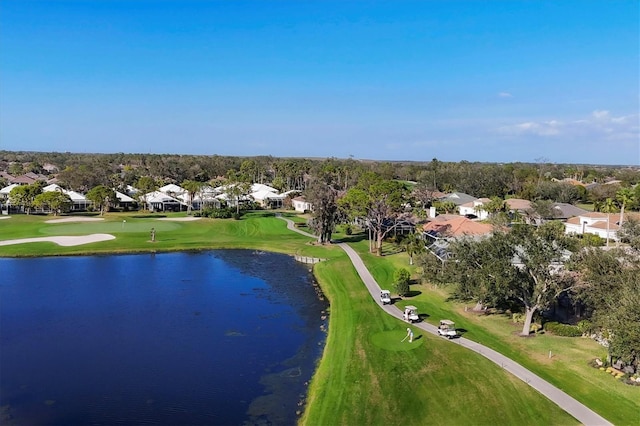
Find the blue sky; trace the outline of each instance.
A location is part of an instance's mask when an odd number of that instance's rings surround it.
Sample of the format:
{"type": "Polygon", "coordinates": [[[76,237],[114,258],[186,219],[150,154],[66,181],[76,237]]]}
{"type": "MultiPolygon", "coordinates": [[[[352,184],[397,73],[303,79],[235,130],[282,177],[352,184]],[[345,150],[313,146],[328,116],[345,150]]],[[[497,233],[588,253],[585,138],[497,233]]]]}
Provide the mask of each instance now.
{"type": "Polygon", "coordinates": [[[62,1],[2,0],[0,7],[0,150],[255,155],[429,161],[435,157],[444,161],[541,162],[640,165],[640,4],[637,0],[525,1],[186,1],[62,1]]]}

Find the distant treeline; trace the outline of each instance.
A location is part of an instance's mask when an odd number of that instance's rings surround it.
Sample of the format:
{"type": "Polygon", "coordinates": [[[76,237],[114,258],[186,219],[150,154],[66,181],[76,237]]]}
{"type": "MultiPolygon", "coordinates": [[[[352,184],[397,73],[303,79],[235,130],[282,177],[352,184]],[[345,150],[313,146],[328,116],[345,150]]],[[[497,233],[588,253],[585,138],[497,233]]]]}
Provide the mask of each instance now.
{"type": "Polygon", "coordinates": [[[0,151],[0,169],[14,176],[28,172],[56,176],[60,184],[70,189],[84,192],[99,185],[117,188],[133,185],[144,175],[163,183],[178,183],[189,180],[204,182],[221,181],[231,170],[247,181],[269,184],[283,191],[292,189],[305,190],[309,182],[316,178],[331,182],[336,189],[345,190],[353,186],[364,173],[373,172],[384,178],[416,182],[419,187],[445,192],[459,191],[478,197],[500,197],[515,196],[528,199],[553,199],[566,202],[603,200],[610,197],[621,187],[632,187],[640,181],[640,167],[595,165],[555,164],[543,161],[528,163],[515,163],[445,162],[434,159],[427,161],[382,161],[329,158],[278,158],[270,156],[243,157],[211,155],[141,154],[92,154],[49,152],[24,152],[0,151]],[[602,184],[612,180],[619,181],[613,185],[576,186],[576,180],[585,184],[602,184]],[[573,179],[573,182],[558,182],[564,179],[573,179]]]}

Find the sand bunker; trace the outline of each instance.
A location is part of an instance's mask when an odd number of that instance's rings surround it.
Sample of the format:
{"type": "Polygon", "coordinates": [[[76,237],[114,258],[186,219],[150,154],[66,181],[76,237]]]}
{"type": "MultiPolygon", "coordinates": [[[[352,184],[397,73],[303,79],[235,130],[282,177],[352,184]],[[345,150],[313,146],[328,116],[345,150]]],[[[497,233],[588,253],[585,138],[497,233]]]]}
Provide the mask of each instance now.
{"type": "Polygon", "coordinates": [[[183,217],[169,218],[171,217],[163,218],[159,218],[156,220],[173,221],[192,221],[199,220],[202,218],[200,217],[195,217],[189,216],[191,217],[183,217]]]}
{"type": "Polygon", "coordinates": [[[0,216],[0,220],[5,219],[9,219],[12,217],[8,216],[0,216]]]}
{"type": "Polygon", "coordinates": [[[83,217],[67,217],[69,218],[54,219],[45,221],[45,223],[57,223],[76,222],[82,222],[97,221],[101,221],[105,220],[103,218],[83,217]]]}
{"type": "Polygon", "coordinates": [[[108,234],[89,234],[91,235],[77,236],[61,236],[41,237],[20,239],[0,241],[0,246],[37,242],[52,242],[62,246],[74,246],[115,239],[115,236],[108,234]]]}

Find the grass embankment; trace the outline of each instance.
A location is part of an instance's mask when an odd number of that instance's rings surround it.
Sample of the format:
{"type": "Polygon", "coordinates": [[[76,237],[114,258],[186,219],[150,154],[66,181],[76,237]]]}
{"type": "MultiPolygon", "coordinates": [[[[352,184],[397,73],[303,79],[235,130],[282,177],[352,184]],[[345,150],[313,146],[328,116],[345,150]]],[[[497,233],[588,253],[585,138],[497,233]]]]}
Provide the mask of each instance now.
{"type": "MultiPolygon", "coordinates": [[[[611,376],[589,366],[588,362],[597,357],[604,358],[607,350],[591,339],[561,337],[548,334],[539,334],[529,338],[518,337],[522,324],[513,324],[510,318],[504,315],[479,315],[465,309],[464,304],[448,300],[450,294],[448,289],[436,288],[430,285],[411,285],[412,296],[397,303],[401,307],[408,304],[416,305],[420,314],[428,315],[425,320],[436,326],[440,319],[450,319],[456,322],[456,327],[463,332],[464,337],[492,348],[514,360],[561,389],[615,424],[623,425],[640,424],[640,389],[622,383],[611,376]]],[[[395,269],[401,267],[409,268],[406,253],[379,258],[368,253],[366,244],[361,242],[353,244],[380,285],[391,288],[395,269]]]]}

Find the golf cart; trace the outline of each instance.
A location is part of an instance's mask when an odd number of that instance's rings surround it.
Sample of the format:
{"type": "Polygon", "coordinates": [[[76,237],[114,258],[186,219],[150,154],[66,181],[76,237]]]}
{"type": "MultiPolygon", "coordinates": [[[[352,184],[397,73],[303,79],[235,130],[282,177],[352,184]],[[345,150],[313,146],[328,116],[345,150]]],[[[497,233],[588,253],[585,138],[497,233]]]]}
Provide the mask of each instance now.
{"type": "Polygon", "coordinates": [[[438,334],[444,337],[446,337],[450,339],[456,337],[456,330],[454,322],[449,320],[441,320],[439,326],[437,330],[438,334]]]}
{"type": "Polygon", "coordinates": [[[417,308],[414,306],[409,305],[405,307],[403,315],[403,319],[408,322],[412,322],[411,323],[419,321],[419,317],[417,312],[417,308]]]}
{"type": "Polygon", "coordinates": [[[383,304],[391,304],[391,300],[390,291],[388,290],[381,290],[380,299],[383,304]]]}

